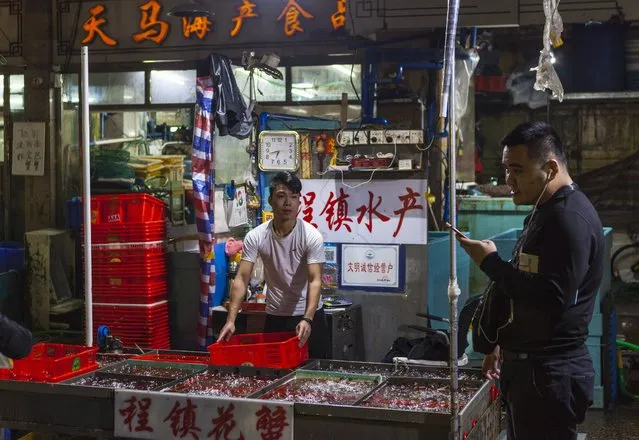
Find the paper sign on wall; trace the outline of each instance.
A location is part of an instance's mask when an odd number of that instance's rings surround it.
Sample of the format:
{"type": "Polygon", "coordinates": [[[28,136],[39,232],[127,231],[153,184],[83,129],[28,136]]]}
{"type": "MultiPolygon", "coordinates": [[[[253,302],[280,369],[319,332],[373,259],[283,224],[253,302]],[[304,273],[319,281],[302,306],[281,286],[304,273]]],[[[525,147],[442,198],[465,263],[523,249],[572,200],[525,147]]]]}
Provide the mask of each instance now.
{"type": "Polygon", "coordinates": [[[202,397],[171,393],[143,392],[124,390],[115,390],[114,422],[114,437],[153,439],[189,438],[194,440],[205,439],[242,438],[246,440],[261,440],[265,438],[277,440],[289,440],[293,438],[293,404],[288,402],[277,402],[243,399],[202,397]]]}
{"type": "Polygon", "coordinates": [[[12,175],[22,175],[43,176],[45,171],[45,142],[46,124],[43,122],[17,122],[13,124],[12,165],[12,175]]]}
{"type": "Polygon", "coordinates": [[[327,242],[347,243],[412,244],[427,244],[427,203],[424,197],[427,187],[426,180],[395,180],[373,181],[357,187],[358,181],[349,181],[350,188],[338,181],[330,180],[307,179],[302,181],[302,196],[298,217],[316,226],[327,242]]]}
{"type": "Polygon", "coordinates": [[[236,188],[234,199],[231,204],[231,211],[230,218],[228,224],[232,228],[248,224],[247,200],[246,195],[245,189],[242,185],[236,188]]]}
{"type": "Polygon", "coordinates": [[[404,273],[405,269],[404,265],[402,247],[398,245],[377,245],[343,244],[341,250],[340,288],[372,288],[379,290],[400,291],[404,289],[405,279],[404,273]]]}

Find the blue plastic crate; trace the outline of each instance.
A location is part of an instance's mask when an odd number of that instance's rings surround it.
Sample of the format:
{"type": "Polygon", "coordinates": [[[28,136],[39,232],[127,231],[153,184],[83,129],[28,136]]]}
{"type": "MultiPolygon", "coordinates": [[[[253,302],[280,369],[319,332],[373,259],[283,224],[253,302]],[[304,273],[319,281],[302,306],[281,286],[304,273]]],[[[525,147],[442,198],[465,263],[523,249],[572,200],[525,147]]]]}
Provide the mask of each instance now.
{"type": "Polygon", "coordinates": [[[591,356],[593,365],[595,372],[595,386],[603,386],[602,377],[602,352],[607,349],[607,345],[602,345],[602,339],[598,335],[593,337],[588,337],[586,344],[589,352],[591,356]]]}
{"type": "MultiPolygon", "coordinates": [[[[504,260],[509,260],[522,231],[522,228],[513,228],[488,238],[495,243],[499,256],[504,260]]],[[[488,277],[474,264],[472,265],[476,270],[472,276],[476,277],[471,282],[471,290],[472,294],[482,294],[489,281],[488,277]]]]}
{"type": "MultiPolygon", "coordinates": [[[[528,206],[521,206],[515,205],[510,197],[503,198],[481,197],[459,197],[458,226],[461,230],[468,231],[473,238],[480,239],[487,239],[503,232],[516,228],[522,228],[525,217],[529,214],[532,208],[528,206]]],[[[471,265],[470,272],[470,295],[482,294],[487,279],[476,265],[471,265]]]]}
{"type": "Polygon", "coordinates": [[[591,407],[589,408],[594,409],[604,409],[605,407],[604,387],[597,384],[594,388],[593,399],[593,403],[591,407]]]}
{"type": "Polygon", "coordinates": [[[604,335],[603,320],[603,315],[599,313],[595,312],[592,317],[591,321],[588,328],[589,331],[588,336],[591,337],[601,337],[604,335]]]}
{"type": "MultiPolygon", "coordinates": [[[[428,314],[449,318],[449,312],[448,288],[450,272],[450,234],[446,232],[429,232],[427,240],[427,280],[428,314]]],[[[469,295],[469,287],[470,259],[457,242],[457,273],[458,283],[461,292],[458,301],[458,312],[462,308],[469,295]]],[[[430,321],[433,328],[448,330],[448,324],[436,321],[430,321]]]]}
{"type": "MultiPolygon", "coordinates": [[[[600,304],[605,295],[610,291],[611,285],[611,274],[610,263],[612,244],[612,233],[613,229],[609,227],[603,227],[604,239],[604,259],[603,274],[601,284],[597,294],[597,305],[595,309],[596,314],[600,312],[600,304]]],[[[496,245],[499,254],[502,259],[506,260],[510,259],[513,251],[518,239],[522,232],[522,228],[514,228],[496,235],[490,238],[496,245]]],[[[488,282],[488,277],[480,271],[482,280],[484,285],[488,282]]]]}
{"type": "Polygon", "coordinates": [[[24,269],[25,262],[24,261],[24,244],[17,242],[0,242],[0,274],[12,270],[20,270],[24,269]]]}

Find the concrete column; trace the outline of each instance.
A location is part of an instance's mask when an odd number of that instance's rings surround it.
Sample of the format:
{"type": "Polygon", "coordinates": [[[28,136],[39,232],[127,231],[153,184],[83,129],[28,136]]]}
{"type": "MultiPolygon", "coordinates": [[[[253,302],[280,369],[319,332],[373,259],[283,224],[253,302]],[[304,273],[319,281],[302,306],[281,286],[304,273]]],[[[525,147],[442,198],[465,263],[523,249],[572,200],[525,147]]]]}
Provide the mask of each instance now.
{"type": "Polygon", "coordinates": [[[24,224],[23,229],[16,225],[13,230],[21,233],[47,227],[55,227],[56,221],[56,167],[53,135],[55,131],[54,117],[52,60],[53,50],[53,23],[52,2],[43,2],[39,0],[23,0],[23,29],[28,30],[24,34],[23,55],[27,65],[25,72],[25,108],[23,118],[24,122],[46,122],[45,169],[44,176],[14,177],[17,186],[23,189],[22,199],[14,199],[14,205],[23,205],[24,218],[13,220],[24,224]]]}

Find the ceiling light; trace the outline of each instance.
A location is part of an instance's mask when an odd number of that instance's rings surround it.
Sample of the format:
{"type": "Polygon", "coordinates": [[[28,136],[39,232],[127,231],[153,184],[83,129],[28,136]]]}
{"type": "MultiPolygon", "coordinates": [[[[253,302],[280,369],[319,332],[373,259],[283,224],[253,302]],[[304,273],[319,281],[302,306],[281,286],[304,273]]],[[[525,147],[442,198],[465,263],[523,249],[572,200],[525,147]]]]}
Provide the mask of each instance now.
{"type": "Polygon", "coordinates": [[[331,65],[332,68],[337,71],[345,75],[351,76],[351,71],[354,70],[353,66],[335,65],[331,65]]]}
{"type": "Polygon", "coordinates": [[[303,83],[294,83],[292,84],[292,88],[299,89],[310,89],[314,88],[314,84],[312,83],[307,83],[301,82],[303,83]]]}
{"type": "Polygon", "coordinates": [[[212,12],[198,0],[189,0],[188,2],[179,4],[171,9],[166,15],[177,17],[191,18],[198,17],[211,17],[215,14],[212,12]]]}
{"type": "Polygon", "coordinates": [[[291,92],[293,94],[303,97],[311,99],[315,97],[315,94],[307,91],[306,90],[302,90],[292,89],[291,92]]]}

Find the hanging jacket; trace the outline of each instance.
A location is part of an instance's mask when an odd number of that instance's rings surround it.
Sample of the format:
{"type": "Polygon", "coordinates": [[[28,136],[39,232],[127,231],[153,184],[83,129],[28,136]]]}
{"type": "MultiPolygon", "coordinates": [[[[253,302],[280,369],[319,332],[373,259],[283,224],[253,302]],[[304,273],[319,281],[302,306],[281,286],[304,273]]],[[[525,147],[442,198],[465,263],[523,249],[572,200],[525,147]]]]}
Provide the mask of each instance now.
{"type": "Polygon", "coordinates": [[[29,355],[32,347],[32,336],[29,330],[14,322],[5,317],[4,315],[0,314],[0,353],[12,359],[20,359],[29,355]]]}
{"type": "Polygon", "coordinates": [[[210,73],[213,84],[217,92],[215,121],[221,136],[230,135],[239,139],[245,139],[249,136],[253,127],[252,110],[252,103],[248,108],[245,102],[240,90],[236,82],[232,69],[232,65],[228,57],[218,54],[210,54],[210,73]]]}

